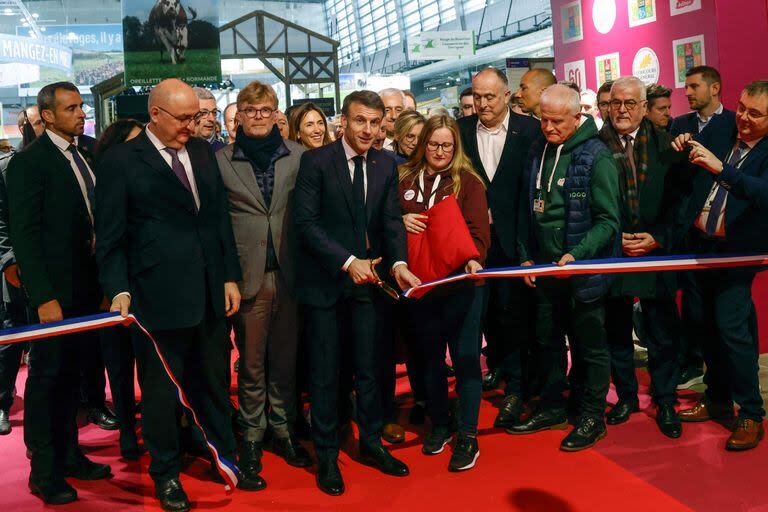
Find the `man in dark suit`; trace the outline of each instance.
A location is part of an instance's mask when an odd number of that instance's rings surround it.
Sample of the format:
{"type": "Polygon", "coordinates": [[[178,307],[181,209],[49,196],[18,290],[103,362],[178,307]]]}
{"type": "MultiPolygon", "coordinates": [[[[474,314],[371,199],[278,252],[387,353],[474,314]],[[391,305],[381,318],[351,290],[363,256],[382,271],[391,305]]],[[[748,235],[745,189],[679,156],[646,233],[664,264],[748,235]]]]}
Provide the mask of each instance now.
{"type": "MultiPolygon", "coordinates": [[[[688,227],[689,249],[695,253],[738,253],[767,250],[765,235],[768,230],[768,93],[768,81],[757,81],[747,85],[740,96],[734,124],[725,116],[716,116],[694,141],[686,134],[680,136],[673,142],[677,150],[690,149],[689,159],[696,167],[691,182],[690,197],[685,219],[688,227]]],[[[737,422],[726,444],[727,450],[745,450],[755,448],[764,435],[762,422],[765,414],[758,381],[758,356],[757,318],[751,294],[752,285],[757,268],[735,268],[724,270],[706,270],[693,273],[694,284],[702,296],[702,320],[695,333],[702,341],[702,351],[707,368],[704,378],[707,387],[704,399],[692,408],[679,412],[682,421],[696,422],[719,418],[728,419],[733,417],[733,401],[740,407],[737,422]]]]}
{"type": "MultiPolygon", "coordinates": [[[[493,68],[485,68],[474,77],[472,88],[476,114],[464,117],[458,121],[463,145],[476,170],[486,183],[491,227],[491,241],[487,262],[488,268],[520,265],[517,247],[517,225],[520,206],[518,199],[523,180],[523,169],[527,154],[533,142],[541,137],[539,124],[534,118],[516,114],[508,108],[510,93],[506,74],[493,68]]],[[[484,380],[484,388],[489,389],[495,388],[501,379],[505,380],[505,399],[494,425],[507,428],[515,424],[522,411],[524,394],[530,390],[526,389],[528,350],[532,342],[533,329],[530,321],[535,301],[532,292],[519,280],[491,280],[484,327],[487,343],[487,356],[489,371],[484,380]]]]}
{"type": "Polygon", "coordinates": [[[406,238],[398,197],[396,163],[386,152],[371,148],[384,116],[384,105],[378,95],[369,91],[356,91],[346,97],[342,111],[343,138],[330,145],[306,152],[302,157],[296,182],[294,202],[295,221],[301,246],[297,258],[297,297],[305,305],[307,342],[310,356],[310,390],[313,436],[319,461],[317,480],[320,489],[333,496],[344,492],[344,483],[338,467],[337,407],[340,362],[344,351],[350,351],[357,397],[357,417],[360,430],[360,457],[362,462],[393,476],[407,476],[408,467],[393,457],[381,443],[382,415],[376,359],[376,314],[373,303],[374,288],[369,284],[378,282],[375,266],[384,261],[381,271],[391,269],[399,286],[404,289],[419,284],[419,280],[408,270],[406,238]]]}
{"type": "MultiPolygon", "coordinates": [[[[241,277],[224,187],[210,144],[192,137],[195,124],[202,119],[197,98],[192,88],[177,79],[161,81],[149,95],[150,122],[142,135],[108,150],[100,161],[96,219],[96,251],[102,285],[112,303],[111,310],[127,315],[130,309],[153,335],[164,358],[184,390],[211,443],[225,460],[234,461],[235,443],[230,420],[225,359],[222,341],[225,335],[225,316],[236,314],[241,299],[236,283],[241,277]]],[[[142,414],[144,439],[151,456],[149,472],[155,483],[157,496],[165,510],[188,510],[190,505],[179,481],[180,456],[176,390],[149,340],[140,338],[135,347],[144,391],[142,414]]],[[[256,491],[265,487],[263,478],[243,476],[237,487],[256,491]]]]}
{"type": "MultiPolygon", "coordinates": [[[[11,160],[7,173],[11,241],[25,291],[40,324],[97,313],[102,298],[93,250],[94,234],[92,221],[93,195],[95,179],[86,154],[78,148],[83,137],[85,118],[82,99],[76,87],[69,82],[58,82],[42,88],[36,100],[47,131],[11,160]]],[[[96,333],[88,332],[50,338],[33,343],[30,354],[30,368],[25,393],[25,443],[32,454],[29,486],[31,491],[50,504],[68,503],[77,499],[77,492],[64,479],[65,475],[88,480],[107,478],[110,474],[110,467],[87,460],[78,446],[76,418],[80,361],[96,333]]]]}

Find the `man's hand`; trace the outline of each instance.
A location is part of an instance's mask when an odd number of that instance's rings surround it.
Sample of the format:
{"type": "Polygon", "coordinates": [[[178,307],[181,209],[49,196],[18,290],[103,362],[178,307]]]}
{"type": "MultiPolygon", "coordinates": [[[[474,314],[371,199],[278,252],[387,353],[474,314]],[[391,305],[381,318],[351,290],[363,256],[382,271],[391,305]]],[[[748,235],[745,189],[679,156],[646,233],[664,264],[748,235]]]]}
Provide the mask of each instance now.
{"type": "MultiPolygon", "coordinates": [[[[533,276],[525,276],[523,279],[525,284],[531,288],[535,288],[536,286],[535,282],[537,277],[533,276]]],[[[529,260],[522,263],[521,262],[521,266],[525,267],[534,265],[536,263],[532,260],[529,260]]]]}
{"type": "Polygon", "coordinates": [[[575,259],[572,254],[568,253],[565,253],[557,263],[558,266],[564,266],[568,263],[575,261],[575,259]]]}
{"type": "Polygon", "coordinates": [[[475,274],[479,271],[483,269],[482,265],[478,262],[476,260],[472,259],[473,260],[469,260],[465,266],[465,272],[471,274],[475,274]]]}
{"type": "Polygon", "coordinates": [[[410,288],[418,286],[422,284],[419,278],[412,274],[405,264],[401,264],[396,266],[393,270],[393,274],[399,287],[404,291],[410,288]]]}
{"type": "Polygon", "coordinates": [[[623,233],[622,238],[622,251],[628,256],[642,256],[660,247],[660,245],[650,233],[636,233],[632,234],[628,233],[623,233]]]}
{"type": "Polygon", "coordinates": [[[63,313],[60,305],[58,301],[54,299],[38,306],[38,315],[40,323],[49,323],[63,320],[63,313]]]}
{"type": "Polygon", "coordinates": [[[8,283],[12,285],[13,287],[18,288],[21,286],[21,281],[19,275],[18,264],[10,264],[4,271],[4,275],[8,283]]]}
{"type": "Polygon", "coordinates": [[[690,162],[700,166],[712,173],[716,175],[721,173],[723,169],[723,163],[710,151],[698,142],[692,140],[688,143],[692,149],[689,155],[689,160],[690,162]]]}
{"type": "Polygon", "coordinates": [[[379,257],[374,260],[364,259],[354,259],[347,268],[348,273],[355,284],[361,284],[369,282],[377,283],[377,279],[374,273],[373,268],[381,262],[383,258],[379,257]]]}
{"type": "Polygon", "coordinates": [[[409,233],[416,234],[423,232],[426,228],[427,215],[411,213],[409,214],[403,215],[403,219],[406,229],[409,233]]]}
{"type": "Polygon", "coordinates": [[[685,151],[688,147],[688,142],[693,139],[692,133],[683,133],[674,138],[672,143],[672,147],[675,151],[680,152],[685,151]]]}
{"type": "Polygon", "coordinates": [[[121,316],[124,318],[128,316],[131,301],[131,297],[126,293],[121,293],[114,297],[111,306],[109,310],[112,312],[120,312],[121,316]]]}
{"type": "Polygon", "coordinates": [[[236,282],[225,282],[224,286],[226,315],[228,317],[233,315],[238,312],[240,306],[241,296],[236,282]]]}

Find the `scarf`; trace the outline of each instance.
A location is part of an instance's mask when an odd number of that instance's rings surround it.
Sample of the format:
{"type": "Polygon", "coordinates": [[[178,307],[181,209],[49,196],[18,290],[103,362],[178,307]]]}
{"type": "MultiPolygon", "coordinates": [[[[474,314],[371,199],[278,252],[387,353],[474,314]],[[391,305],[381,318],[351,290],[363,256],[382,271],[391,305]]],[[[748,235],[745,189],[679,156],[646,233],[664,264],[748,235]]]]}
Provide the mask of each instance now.
{"type": "Polygon", "coordinates": [[[607,145],[619,169],[620,175],[619,181],[621,198],[624,229],[628,231],[639,228],[640,223],[639,216],[639,188],[645,180],[648,169],[648,141],[653,129],[651,122],[644,118],[632,143],[635,163],[635,172],[633,173],[632,167],[624,148],[624,139],[614,128],[610,121],[606,121],[600,131],[600,137],[607,145]]]}
{"type": "Polygon", "coordinates": [[[274,125],[272,131],[265,137],[256,138],[245,136],[242,126],[238,126],[235,144],[241,148],[246,157],[250,159],[256,166],[259,170],[264,171],[271,165],[273,156],[283,143],[278,126],[274,125]]]}

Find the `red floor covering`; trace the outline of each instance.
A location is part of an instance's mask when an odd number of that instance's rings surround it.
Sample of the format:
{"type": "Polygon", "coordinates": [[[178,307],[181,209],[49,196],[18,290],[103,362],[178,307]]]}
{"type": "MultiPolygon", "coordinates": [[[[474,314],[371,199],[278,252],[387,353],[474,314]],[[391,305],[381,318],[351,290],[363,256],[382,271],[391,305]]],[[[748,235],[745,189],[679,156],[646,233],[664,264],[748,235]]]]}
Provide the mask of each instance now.
{"type": "MultiPolygon", "coordinates": [[[[408,426],[406,443],[393,447],[393,452],[410,466],[412,476],[404,478],[387,477],[350,459],[351,446],[346,447],[339,460],[348,490],[342,497],[330,498],[316,490],[313,471],[291,468],[271,453],[265,453],[263,475],[269,486],[259,493],[236,492],[226,497],[222,486],[208,481],[206,464],[195,462],[181,478],[197,510],[347,511],[432,510],[450,511],[499,510],[556,512],[705,510],[710,511],[768,511],[768,442],[747,453],[726,453],[723,448],[728,432],[718,424],[686,425],[682,439],[671,441],[658,432],[649,411],[634,415],[627,424],[609,428],[609,435],[595,449],[569,455],[557,449],[564,432],[548,432],[519,437],[491,428],[499,395],[491,392],[484,397],[480,418],[480,456],[476,469],[455,475],[446,471],[451,449],[432,458],[420,454],[423,429],[408,426]]],[[[73,482],[81,499],[72,505],[48,508],[63,511],[159,511],[147,471],[148,457],[135,464],[119,460],[116,432],[107,432],[88,424],[80,429],[80,440],[87,454],[96,461],[111,464],[114,478],[97,482],[73,482]]],[[[4,475],[0,479],[0,512],[39,510],[46,508],[27,491],[28,463],[24,455],[22,419],[23,402],[19,396],[12,411],[13,433],[0,439],[0,459],[4,475]]],[[[407,394],[407,378],[400,376],[397,391],[407,394]]],[[[25,376],[24,367],[18,381],[21,395],[25,376]]],[[[696,396],[690,392],[683,397],[684,404],[696,396]]],[[[649,401],[644,394],[643,407],[649,401]]],[[[641,371],[641,382],[647,380],[641,371]]]]}

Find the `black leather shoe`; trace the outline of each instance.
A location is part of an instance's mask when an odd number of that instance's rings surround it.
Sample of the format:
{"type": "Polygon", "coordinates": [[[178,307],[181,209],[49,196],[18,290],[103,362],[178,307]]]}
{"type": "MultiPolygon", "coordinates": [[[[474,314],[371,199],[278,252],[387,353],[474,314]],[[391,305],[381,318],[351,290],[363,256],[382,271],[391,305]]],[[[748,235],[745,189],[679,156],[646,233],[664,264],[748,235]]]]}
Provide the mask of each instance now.
{"type": "Polygon", "coordinates": [[[681,421],[673,405],[670,404],[666,405],[659,405],[657,411],[656,422],[661,432],[666,436],[675,439],[680,437],[682,433],[682,426],[681,421]]]}
{"type": "Polygon", "coordinates": [[[61,479],[55,482],[46,483],[33,481],[35,480],[30,477],[28,485],[32,494],[41,498],[44,503],[54,505],[58,505],[70,503],[77,500],[77,493],[75,489],[68,484],[65,480],[61,479]]]}
{"type": "Polygon", "coordinates": [[[290,465],[296,467],[310,467],[313,463],[309,455],[302,445],[295,439],[291,436],[286,437],[275,437],[273,440],[273,450],[275,454],[281,457],[290,465]]]}
{"type": "Polygon", "coordinates": [[[360,448],[360,462],[375,468],[388,475],[401,477],[409,475],[409,469],[404,463],[393,457],[387,449],[382,445],[370,447],[361,443],[360,448]]]}
{"type": "Polygon", "coordinates": [[[521,398],[515,394],[510,394],[504,398],[504,400],[493,425],[496,428],[510,428],[518,423],[521,414],[523,410],[523,404],[521,398]]]}
{"type": "Polygon", "coordinates": [[[567,428],[567,417],[566,412],[562,409],[546,409],[539,410],[534,413],[523,422],[506,429],[507,433],[516,435],[529,434],[549,429],[554,430],[562,430],[567,428]]]}
{"type": "Polygon", "coordinates": [[[561,442],[560,449],[564,451],[571,452],[579,451],[590,447],[594,445],[608,434],[602,418],[590,416],[581,416],[578,420],[573,430],[561,442]]]}
{"type": "Polygon", "coordinates": [[[110,466],[92,461],[83,455],[80,455],[75,463],[70,466],[64,468],[64,476],[88,481],[104,479],[108,478],[112,476],[110,466]]]}
{"type": "Polygon", "coordinates": [[[318,488],[325,493],[334,496],[338,496],[344,493],[345,488],[341,473],[336,460],[328,461],[320,460],[318,466],[318,470],[316,479],[318,488]]]}
{"type": "Polygon", "coordinates": [[[241,472],[249,472],[255,474],[259,474],[262,469],[263,446],[261,442],[251,441],[244,441],[241,447],[239,455],[238,466],[241,472]]]}
{"type": "Polygon", "coordinates": [[[0,435],[6,435],[10,434],[12,430],[9,418],[8,412],[0,409],[0,435]]]}
{"type": "Polygon", "coordinates": [[[606,423],[610,425],[617,425],[625,422],[629,420],[632,413],[639,411],[639,404],[636,402],[632,402],[619,400],[615,406],[606,414],[606,423]]]}
{"type": "Polygon", "coordinates": [[[482,386],[482,390],[487,391],[492,390],[497,388],[501,379],[501,370],[497,368],[495,369],[487,371],[489,372],[483,377],[482,386]]]}
{"type": "Polygon", "coordinates": [[[104,405],[101,406],[89,408],[87,412],[87,420],[104,430],[117,430],[119,427],[119,422],[113,413],[104,405]]]}
{"type": "Polygon", "coordinates": [[[155,483],[155,495],[159,500],[163,510],[175,512],[186,512],[190,510],[190,504],[178,478],[174,478],[169,480],[155,483]]]}
{"type": "Polygon", "coordinates": [[[248,469],[239,468],[239,472],[240,474],[237,486],[238,489],[248,491],[259,491],[265,489],[267,485],[265,480],[256,472],[254,472],[252,467],[246,468],[248,469]]]}

